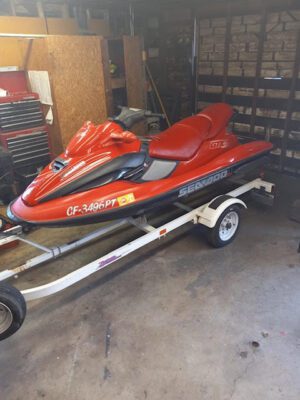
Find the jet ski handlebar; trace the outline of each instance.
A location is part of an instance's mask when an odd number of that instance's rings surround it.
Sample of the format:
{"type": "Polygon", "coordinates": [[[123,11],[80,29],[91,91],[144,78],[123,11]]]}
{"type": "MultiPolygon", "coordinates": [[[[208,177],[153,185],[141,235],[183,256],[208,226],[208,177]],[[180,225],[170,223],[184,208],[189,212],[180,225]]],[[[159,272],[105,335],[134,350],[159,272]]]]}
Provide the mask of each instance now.
{"type": "Polygon", "coordinates": [[[152,113],[151,111],[147,110],[125,107],[118,107],[122,110],[121,111],[119,115],[113,118],[113,121],[118,123],[123,126],[122,127],[126,129],[130,129],[134,124],[148,117],[154,117],[165,118],[164,114],[152,113]]]}

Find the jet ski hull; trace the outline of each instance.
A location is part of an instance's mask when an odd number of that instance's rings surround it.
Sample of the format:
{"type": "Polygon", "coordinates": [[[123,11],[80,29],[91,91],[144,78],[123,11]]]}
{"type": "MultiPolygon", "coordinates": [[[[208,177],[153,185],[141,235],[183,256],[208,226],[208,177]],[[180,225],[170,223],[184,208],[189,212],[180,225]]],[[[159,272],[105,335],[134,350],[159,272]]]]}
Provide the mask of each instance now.
{"type": "Polygon", "coordinates": [[[207,187],[220,182],[235,174],[254,169],[258,166],[266,163],[266,157],[272,148],[272,144],[265,142],[253,142],[240,145],[220,155],[210,162],[185,174],[149,182],[137,182],[125,180],[115,181],[104,186],[92,189],[86,192],[70,194],[32,206],[26,205],[21,196],[8,207],[7,216],[17,224],[29,224],[39,226],[59,226],[82,225],[123,218],[140,214],[150,209],[157,208],[184,198],[207,187]]]}

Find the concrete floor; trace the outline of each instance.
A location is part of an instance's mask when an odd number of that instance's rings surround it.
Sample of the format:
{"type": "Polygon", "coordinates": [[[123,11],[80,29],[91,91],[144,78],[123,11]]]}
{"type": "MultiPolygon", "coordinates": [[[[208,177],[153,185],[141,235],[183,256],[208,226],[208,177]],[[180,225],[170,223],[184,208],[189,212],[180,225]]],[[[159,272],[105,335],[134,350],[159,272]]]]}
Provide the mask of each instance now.
{"type": "MultiPolygon", "coordinates": [[[[289,221],[287,214],[292,198],[289,191],[295,189],[299,182],[279,179],[279,200],[273,209],[264,209],[251,203],[244,217],[239,235],[231,245],[223,249],[210,249],[196,226],[191,229],[183,228],[160,241],[155,243],[59,294],[43,300],[30,303],[26,320],[21,330],[9,339],[0,343],[0,400],[45,399],[94,400],[98,399],[205,400],[278,400],[300,400],[300,256],[297,251],[300,237],[299,224],[289,221]]],[[[62,273],[94,259],[136,233],[130,229],[24,275],[14,283],[22,288],[53,280],[62,273]]],[[[58,243],[92,227],[81,229],[45,230],[30,233],[44,243],[58,243]]],[[[11,267],[30,255],[32,251],[20,246],[15,250],[1,253],[0,268],[11,267]]]]}

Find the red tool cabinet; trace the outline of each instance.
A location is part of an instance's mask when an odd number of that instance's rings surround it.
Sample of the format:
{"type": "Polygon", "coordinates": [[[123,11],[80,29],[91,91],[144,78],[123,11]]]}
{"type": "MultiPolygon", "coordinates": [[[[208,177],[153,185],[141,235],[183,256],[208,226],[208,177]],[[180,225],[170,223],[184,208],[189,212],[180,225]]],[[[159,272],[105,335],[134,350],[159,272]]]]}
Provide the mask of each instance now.
{"type": "Polygon", "coordinates": [[[49,163],[52,157],[51,150],[51,146],[48,129],[45,123],[45,120],[38,94],[25,91],[22,72],[18,73],[17,72],[9,73],[0,73],[0,79],[1,87],[8,91],[8,95],[4,97],[0,97],[0,146],[11,154],[13,170],[20,192],[27,186],[43,167],[49,163]],[[14,90],[24,90],[17,92],[11,92],[12,88],[14,90]],[[13,78],[10,74],[14,74],[13,78]]]}
{"type": "Polygon", "coordinates": [[[50,149],[49,135],[47,126],[44,125],[39,127],[5,133],[0,133],[0,140],[2,147],[11,153],[13,164],[15,169],[19,169],[30,166],[43,166],[49,163],[52,157],[50,149]]]}

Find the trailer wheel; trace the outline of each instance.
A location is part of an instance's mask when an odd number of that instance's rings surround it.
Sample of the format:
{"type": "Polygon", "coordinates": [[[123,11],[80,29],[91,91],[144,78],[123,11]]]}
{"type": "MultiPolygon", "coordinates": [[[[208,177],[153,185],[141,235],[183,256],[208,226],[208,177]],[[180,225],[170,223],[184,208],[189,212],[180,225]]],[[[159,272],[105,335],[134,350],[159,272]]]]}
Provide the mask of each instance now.
{"type": "Polygon", "coordinates": [[[219,248],[224,246],[232,242],[236,236],[239,228],[241,212],[239,205],[232,205],[225,209],[218,219],[215,226],[210,229],[208,227],[207,238],[210,244],[214,247],[219,248]]]}
{"type": "Polygon", "coordinates": [[[17,331],[22,325],[26,315],[26,303],[24,298],[20,291],[14,287],[6,283],[0,283],[0,341],[6,339],[17,331]]]}

